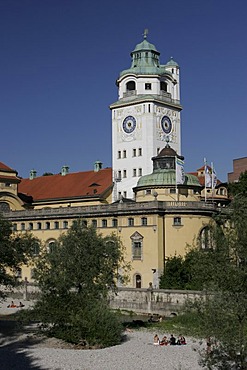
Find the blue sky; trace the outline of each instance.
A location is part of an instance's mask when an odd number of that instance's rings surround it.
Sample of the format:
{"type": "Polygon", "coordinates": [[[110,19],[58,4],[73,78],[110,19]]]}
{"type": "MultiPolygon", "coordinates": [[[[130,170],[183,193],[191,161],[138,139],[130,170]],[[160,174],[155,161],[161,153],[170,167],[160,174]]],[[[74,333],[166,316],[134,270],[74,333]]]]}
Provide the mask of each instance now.
{"type": "Polygon", "coordinates": [[[185,172],[191,172],[202,166],[204,157],[213,162],[220,180],[226,181],[228,172],[232,172],[232,159],[247,156],[247,121],[246,117],[247,91],[247,0],[155,0],[151,1],[81,0],[0,0],[0,124],[1,130],[0,161],[17,170],[21,177],[28,177],[31,169],[35,168],[40,176],[45,172],[59,173],[63,165],[68,165],[71,172],[90,170],[96,160],[101,160],[105,168],[111,166],[111,113],[108,106],[117,100],[117,88],[115,83],[120,71],[130,67],[130,53],[142,39],[143,29],[149,28],[148,40],[161,52],[160,60],[164,65],[172,55],[181,67],[182,136],[182,153],[185,157],[185,172]]]}

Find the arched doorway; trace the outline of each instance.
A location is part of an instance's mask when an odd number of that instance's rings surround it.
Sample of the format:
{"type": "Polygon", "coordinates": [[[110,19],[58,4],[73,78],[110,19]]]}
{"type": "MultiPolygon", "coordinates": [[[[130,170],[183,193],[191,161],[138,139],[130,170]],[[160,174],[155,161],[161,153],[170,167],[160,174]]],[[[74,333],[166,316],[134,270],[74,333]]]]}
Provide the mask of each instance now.
{"type": "Polygon", "coordinates": [[[141,288],[142,286],[142,282],[141,275],[140,274],[136,274],[135,277],[135,288],[141,288]]]}

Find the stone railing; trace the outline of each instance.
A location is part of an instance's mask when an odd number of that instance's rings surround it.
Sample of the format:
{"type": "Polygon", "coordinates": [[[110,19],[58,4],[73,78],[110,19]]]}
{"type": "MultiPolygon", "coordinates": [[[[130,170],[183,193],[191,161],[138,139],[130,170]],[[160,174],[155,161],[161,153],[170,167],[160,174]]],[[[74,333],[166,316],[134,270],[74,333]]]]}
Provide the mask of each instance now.
{"type": "Polygon", "coordinates": [[[20,219],[36,219],[40,218],[67,217],[85,217],[101,215],[101,216],[106,215],[105,216],[114,214],[119,215],[127,213],[146,213],[165,212],[163,213],[172,212],[201,211],[215,212],[217,208],[217,205],[213,203],[199,202],[181,202],[171,201],[167,202],[157,201],[149,201],[151,202],[124,203],[120,203],[105,205],[90,206],[70,207],[46,208],[41,209],[23,210],[3,212],[3,216],[12,221],[20,219]]]}

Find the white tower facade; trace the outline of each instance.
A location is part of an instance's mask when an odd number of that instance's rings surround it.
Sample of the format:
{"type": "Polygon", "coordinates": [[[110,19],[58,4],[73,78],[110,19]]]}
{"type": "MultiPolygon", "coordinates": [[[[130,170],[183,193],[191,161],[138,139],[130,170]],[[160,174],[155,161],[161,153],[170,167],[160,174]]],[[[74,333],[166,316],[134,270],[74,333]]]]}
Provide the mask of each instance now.
{"type": "Polygon", "coordinates": [[[128,198],[133,198],[133,193],[132,189],[136,186],[138,179],[142,176],[151,173],[153,168],[151,158],[157,155],[160,150],[164,147],[168,140],[170,145],[180,156],[181,152],[181,126],[180,113],[182,109],[180,101],[179,65],[171,58],[169,62],[164,65],[160,65],[159,57],[160,53],[156,50],[155,46],[147,41],[145,36],[143,41],[137,45],[131,54],[132,60],[132,64],[130,68],[121,72],[117,81],[118,91],[118,101],[109,106],[112,111],[112,159],[114,188],[113,197],[113,202],[121,197],[128,198]]]}

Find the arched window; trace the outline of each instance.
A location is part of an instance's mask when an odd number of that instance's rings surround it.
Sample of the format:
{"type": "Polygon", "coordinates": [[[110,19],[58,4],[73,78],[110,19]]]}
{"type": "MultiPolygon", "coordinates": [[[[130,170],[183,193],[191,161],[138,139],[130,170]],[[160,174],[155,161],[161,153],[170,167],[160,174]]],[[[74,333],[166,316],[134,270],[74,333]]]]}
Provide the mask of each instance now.
{"type": "Polygon", "coordinates": [[[32,252],[33,256],[38,256],[40,252],[40,247],[39,243],[34,243],[32,246],[32,252]]]}
{"type": "Polygon", "coordinates": [[[56,247],[55,241],[50,241],[48,244],[48,251],[49,253],[53,253],[55,251],[56,247]]]}
{"type": "Polygon", "coordinates": [[[128,83],[127,81],[126,87],[126,91],[132,91],[136,89],[136,85],[134,81],[129,81],[128,83]]]}
{"type": "Polygon", "coordinates": [[[160,84],[160,90],[163,91],[167,92],[167,83],[163,81],[161,81],[160,84]]]}
{"type": "Polygon", "coordinates": [[[10,211],[10,207],[8,203],[6,202],[0,202],[0,212],[9,212],[10,211]]]}
{"type": "Polygon", "coordinates": [[[212,248],[213,246],[212,229],[209,227],[207,226],[203,228],[200,233],[200,245],[202,249],[206,250],[212,248]]]}
{"type": "Polygon", "coordinates": [[[135,279],[134,285],[135,283],[135,288],[141,288],[142,286],[142,281],[141,276],[140,274],[136,274],[135,277],[134,281],[135,279]]]}

